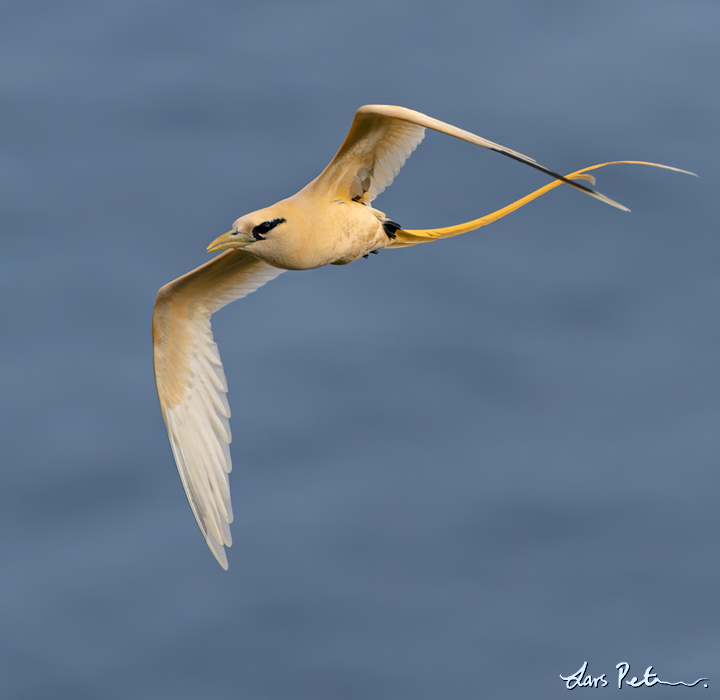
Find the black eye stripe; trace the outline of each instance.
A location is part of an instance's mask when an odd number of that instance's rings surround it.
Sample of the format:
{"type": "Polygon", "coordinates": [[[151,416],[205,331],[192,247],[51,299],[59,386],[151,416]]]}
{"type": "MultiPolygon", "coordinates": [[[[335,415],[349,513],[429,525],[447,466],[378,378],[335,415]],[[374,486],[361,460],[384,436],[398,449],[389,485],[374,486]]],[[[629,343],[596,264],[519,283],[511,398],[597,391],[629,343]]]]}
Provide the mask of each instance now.
{"type": "Polygon", "coordinates": [[[266,234],[275,227],[280,224],[286,222],[286,219],[282,218],[277,218],[270,221],[264,222],[256,226],[252,230],[252,236],[258,240],[261,240],[262,234],[266,234]]]}

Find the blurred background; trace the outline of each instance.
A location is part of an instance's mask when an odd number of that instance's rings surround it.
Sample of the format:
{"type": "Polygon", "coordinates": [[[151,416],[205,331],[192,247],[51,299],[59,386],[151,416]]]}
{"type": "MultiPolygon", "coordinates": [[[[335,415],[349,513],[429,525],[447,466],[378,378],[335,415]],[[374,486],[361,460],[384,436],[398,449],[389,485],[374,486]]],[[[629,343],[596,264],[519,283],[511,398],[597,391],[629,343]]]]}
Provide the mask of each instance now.
{"type": "MultiPolygon", "coordinates": [[[[720,657],[718,467],[720,451],[720,248],[717,201],[720,4],[707,2],[427,2],[415,0],[222,2],[5,0],[0,28],[0,270],[2,486],[0,492],[0,692],[5,699],[315,699],[554,698],[568,693],[560,679],[588,661],[588,674],[606,674],[611,686],[580,694],[615,694],[616,664],[626,660],[637,677],[651,664],[662,680],[717,683],[720,657]],[[454,239],[372,256],[348,266],[290,273],[213,317],[213,326],[231,386],[234,520],[229,572],[218,567],[196,526],[175,469],[152,382],[150,319],[157,288],[207,260],[206,245],[241,215],[295,193],[322,170],[344,139],[356,108],[369,102],[408,106],[520,151],[563,173],[616,158],[650,160],[696,171],[701,179],[633,165],[598,171],[598,189],[633,209],[628,215],[563,187],[492,226],[454,239]]],[[[446,226],[488,213],[548,182],[542,174],[482,149],[431,132],[376,206],[408,229],[446,226]]],[[[652,697],[685,697],[703,690],[655,686],[652,697]]]]}

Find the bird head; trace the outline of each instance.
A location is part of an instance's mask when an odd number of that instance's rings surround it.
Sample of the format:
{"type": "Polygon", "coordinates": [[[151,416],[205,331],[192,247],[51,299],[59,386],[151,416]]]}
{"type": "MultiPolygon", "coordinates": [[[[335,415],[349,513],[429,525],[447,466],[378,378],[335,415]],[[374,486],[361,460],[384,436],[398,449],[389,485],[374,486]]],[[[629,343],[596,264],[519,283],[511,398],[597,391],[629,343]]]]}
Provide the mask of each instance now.
{"type": "Polygon", "coordinates": [[[234,222],[233,229],[214,240],[207,248],[208,252],[213,252],[230,249],[239,249],[260,241],[266,240],[274,235],[276,229],[286,223],[286,219],[271,208],[268,208],[247,214],[234,222]]]}

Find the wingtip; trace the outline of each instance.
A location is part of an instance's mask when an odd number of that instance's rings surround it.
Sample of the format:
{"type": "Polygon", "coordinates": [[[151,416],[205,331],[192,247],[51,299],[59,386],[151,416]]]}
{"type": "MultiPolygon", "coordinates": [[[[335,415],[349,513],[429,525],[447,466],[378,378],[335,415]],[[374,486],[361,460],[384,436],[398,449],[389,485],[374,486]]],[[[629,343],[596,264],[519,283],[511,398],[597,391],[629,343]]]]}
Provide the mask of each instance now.
{"type": "Polygon", "coordinates": [[[211,548],[214,556],[222,569],[227,571],[229,567],[224,547],[220,546],[217,552],[215,548],[211,548]]]}
{"type": "Polygon", "coordinates": [[[224,570],[228,570],[228,562],[224,545],[216,541],[214,537],[209,533],[204,533],[206,541],[213,555],[219,564],[224,570]]]}
{"type": "Polygon", "coordinates": [[[602,201],[603,201],[620,210],[621,211],[628,212],[632,211],[627,207],[617,202],[616,201],[606,197],[603,197],[602,201]]]}
{"type": "Polygon", "coordinates": [[[622,211],[628,212],[632,211],[629,208],[594,190],[589,190],[589,188],[582,191],[585,191],[592,194],[593,197],[622,211]]]}

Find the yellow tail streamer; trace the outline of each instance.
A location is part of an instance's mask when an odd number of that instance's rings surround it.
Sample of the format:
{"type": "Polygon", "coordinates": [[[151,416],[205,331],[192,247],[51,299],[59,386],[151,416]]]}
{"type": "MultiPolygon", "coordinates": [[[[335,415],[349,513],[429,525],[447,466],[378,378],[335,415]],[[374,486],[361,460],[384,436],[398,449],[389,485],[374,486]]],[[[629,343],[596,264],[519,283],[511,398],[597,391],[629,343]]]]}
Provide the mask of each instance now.
{"type": "MultiPolygon", "coordinates": [[[[396,231],[396,238],[388,248],[399,248],[451,237],[474,230],[498,220],[538,198],[547,192],[563,184],[562,180],[556,180],[507,206],[483,217],[464,223],[444,228],[421,230],[406,230],[400,229],[396,231]]],[[[635,164],[659,168],[694,175],[694,173],[669,166],[654,163],[639,161],[614,161],[591,166],[566,175],[567,179],[581,179],[589,181],[594,184],[595,180],[593,176],[585,174],[589,171],[617,164],[635,164]]]]}

